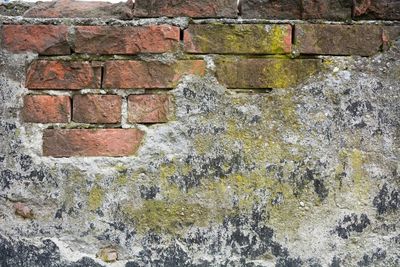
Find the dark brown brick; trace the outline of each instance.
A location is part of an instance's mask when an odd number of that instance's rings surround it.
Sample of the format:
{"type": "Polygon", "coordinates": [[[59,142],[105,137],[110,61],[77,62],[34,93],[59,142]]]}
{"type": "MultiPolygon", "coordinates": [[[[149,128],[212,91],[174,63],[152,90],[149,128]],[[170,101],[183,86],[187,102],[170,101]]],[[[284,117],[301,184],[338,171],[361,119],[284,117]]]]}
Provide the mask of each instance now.
{"type": "Polygon", "coordinates": [[[149,53],[161,53],[174,51],[179,45],[180,28],[168,25],[150,25],[152,26],[128,27],[96,26],[79,26],[75,28],[76,33],[75,44],[75,51],[78,53],[101,54],[126,54],[149,53]]]}
{"type": "Polygon", "coordinates": [[[283,54],[291,52],[292,40],[292,27],[289,25],[275,25],[253,24],[237,25],[215,24],[198,24],[194,25],[190,25],[184,34],[185,50],[191,53],[218,53],[225,54],[229,53],[240,54],[283,54]]]}
{"type": "Polygon", "coordinates": [[[352,0],[302,0],[303,6],[303,19],[316,19],[337,20],[350,20],[352,15],[352,0]]]}
{"type": "Polygon", "coordinates": [[[375,25],[338,25],[316,24],[303,24],[301,25],[296,25],[295,32],[296,47],[300,53],[305,54],[338,55],[355,55],[368,56],[372,55],[380,50],[383,43],[382,38],[382,27],[375,25]]]}
{"type": "Polygon", "coordinates": [[[136,153],[145,133],[137,129],[100,129],[96,130],[90,129],[48,129],[44,131],[43,138],[43,156],[60,157],[65,157],[82,156],[86,157],[95,156],[115,157],[124,156],[130,156],[136,153]]]}
{"type": "Polygon", "coordinates": [[[164,94],[147,94],[145,95],[130,95],[128,99],[128,121],[131,123],[158,123],[167,122],[169,117],[171,117],[173,111],[172,102],[172,96],[164,94]]]}
{"type": "Polygon", "coordinates": [[[371,19],[392,20],[400,20],[400,0],[354,0],[354,13],[353,15],[355,19],[371,19]]]}
{"type": "Polygon", "coordinates": [[[43,55],[69,55],[71,52],[67,39],[68,31],[68,27],[62,25],[58,26],[50,25],[4,25],[2,29],[2,46],[4,49],[14,53],[31,52],[43,55]]]}
{"type": "Polygon", "coordinates": [[[136,0],[135,3],[134,15],[138,17],[157,17],[164,16],[171,17],[184,16],[200,18],[237,17],[237,0],[204,0],[200,1],[196,0],[182,0],[178,1],[174,0],[136,0]]]}
{"type": "Polygon", "coordinates": [[[100,88],[101,78],[101,68],[92,66],[89,62],[75,61],[56,61],[38,60],[32,62],[27,71],[26,83],[26,87],[30,89],[71,89],[100,88]]]}
{"type": "Polygon", "coordinates": [[[22,112],[22,117],[25,122],[42,123],[68,123],[71,115],[70,96],[60,96],[38,95],[28,95],[24,97],[24,106],[22,112]]]}
{"type": "Polygon", "coordinates": [[[257,88],[286,88],[295,86],[302,82],[321,69],[321,60],[315,59],[274,59],[270,58],[262,59],[244,59],[232,57],[222,57],[216,60],[217,73],[217,80],[228,88],[236,89],[257,88]]]}
{"type": "Polygon", "coordinates": [[[75,95],[73,98],[73,121],[77,122],[86,123],[119,123],[121,119],[121,110],[122,100],[120,96],[114,95],[89,95],[75,95]]]}
{"type": "Polygon", "coordinates": [[[130,61],[116,60],[107,62],[106,61],[103,85],[104,88],[118,88],[122,89],[139,88],[171,88],[175,87],[180,79],[185,75],[192,74],[199,75],[203,75],[205,71],[205,64],[203,60],[186,60],[178,61],[172,64],[168,64],[160,62],[130,61]]]}
{"type": "Polygon", "coordinates": [[[301,0],[247,0],[242,2],[242,17],[252,19],[301,19],[302,14],[301,13],[301,0]]]}

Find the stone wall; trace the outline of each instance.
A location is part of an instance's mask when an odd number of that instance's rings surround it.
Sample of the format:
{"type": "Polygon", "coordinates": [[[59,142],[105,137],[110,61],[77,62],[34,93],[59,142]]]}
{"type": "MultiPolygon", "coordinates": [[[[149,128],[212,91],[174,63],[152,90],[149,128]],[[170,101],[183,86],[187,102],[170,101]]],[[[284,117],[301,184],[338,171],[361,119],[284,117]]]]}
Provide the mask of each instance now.
{"type": "Polygon", "coordinates": [[[1,5],[0,97],[0,266],[298,266],[400,266],[400,160],[400,42],[400,2],[395,0],[375,1],[242,0],[195,1],[189,0],[141,1],[113,4],[97,2],[89,3],[63,0],[33,4],[1,5]]]}

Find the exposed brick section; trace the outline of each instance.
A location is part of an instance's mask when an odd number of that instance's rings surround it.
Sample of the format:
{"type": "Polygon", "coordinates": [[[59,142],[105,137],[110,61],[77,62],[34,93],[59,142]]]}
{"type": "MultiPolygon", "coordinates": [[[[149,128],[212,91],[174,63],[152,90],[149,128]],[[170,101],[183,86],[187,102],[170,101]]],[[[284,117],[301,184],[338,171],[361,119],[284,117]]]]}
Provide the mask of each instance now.
{"type": "Polygon", "coordinates": [[[71,51],[67,40],[68,30],[68,26],[40,25],[4,25],[2,29],[2,47],[7,50],[14,53],[28,52],[32,52],[44,55],[68,55],[71,51]]]}
{"type": "Polygon", "coordinates": [[[101,78],[101,67],[93,67],[89,62],[73,61],[57,61],[37,60],[32,63],[28,69],[26,80],[26,87],[30,89],[69,89],[100,88],[101,78]]]}
{"type": "Polygon", "coordinates": [[[353,14],[356,19],[373,19],[394,20],[400,20],[400,0],[354,0],[354,14],[353,14]]]}
{"type": "Polygon", "coordinates": [[[383,29],[382,38],[383,44],[382,46],[383,50],[387,50],[393,41],[395,41],[400,35],[400,26],[384,26],[383,29]]]}
{"type": "Polygon", "coordinates": [[[247,0],[242,2],[242,17],[245,18],[258,19],[256,18],[269,19],[301,19],[301,10],[302,0],[247,0]]]}
{"type": "Polygon", "coordinates": [[[200,18],[235,17],[237,17],[237,0],[204,0],[200,1],[196,0],[182,0],[178,1],[174,0],[164,0],[160,1],[148,0],[136,0],[135,3],[134,15],[138,17],[155,17],[166,16],[171,17],[184,16],[200,18]]]}
{"type": "Polygon", "coordinates": [[[15,210],[15,214],[22,217],[22,218],[27,219],[31,219],[35,216],[34,215],[32,208],[31,208],[24,203],[20,202],[18,202],[13,205],[15,210]]]}
{"type": "Polygon", "coordinates": [[[43,138],[43,156],[61,157],[84,156],[104,156],[108,157],[127,156],[135,154],[145,133],[137,129],[100,129],[96,130],[88,129],[48,129],[44,131],[43,138]]]}
{"type": "Polygon", "coordinates": [[[292,27],[289,25],[264,25],[260,24],[246,25],[203,24],[191,25],[184,33],[185,51],[192,53],[220,53],[225,54],[229,53],[238,54],[282,54],[291,52],[292,40],[292,27]]]}
{"type": "Polygon", "coordinates": [[[249,88],[286,88],[294,86],[302,82],[316,72],[321,68],[321,61],[317,59],[246,59],[227,57],[222,57],[216,60],[217,71],[216,72],[218,81],[230,88],[244,89],[249,88]]]}
{"type": "Polygon", "coordinates": [[[318,19],[339,20],[351,20],[352,4],[353,0],[302,0],[303,9],[303,13],[302,18],[305,19],[318,19]]]}
{"type": "Polygon", "coordinates": [[[121,108],[122,100],[120,96],[114,95],[77,95],[73,97],[73,121],[77,122],[86,123],[119,123],[121,119],[121,108]]]}
{"type": "Polygon", "coordinates": [[[115,4],[99,1],[82,1],[60,0],[48,2],[40,2],[35,5],[24,13],[24,17],[45,18],[100,18],[133,19],[133,2],[129,1],[126,3],[119,3],[115,4]]]}
{"type": "Polygon", "coordinates": [[[375,25],[337,25],[315,24],[303,24],[296,26],[295,36],[297,49],[303,54],[341,55],[356,55],[367,56],[372,55],[380,50],[383,43],[382,36],[382,27],[375,25]]]}
{"type": "Polygon", "coordinates": [[[71,109],[70,98],[67,96],[60,96],[38,95],[28,95],[24,97],[24,106],[22,112],[22,117],[25,122],[42,123],[68,123],[71,115],[71,109]]]}
{"type": "Polygon", "coordinates": [[[75,28],[76,35],[75,42],[75,52],[79,53],[100,54],[126,54],[149,53],[160,53],[173,51],[179,46],[180,31],[178,27],[167,25],[150,25],[152,26],[130,27],[93,26],[81,26],[75,28]]]}
{"type": "Polygon", "coordinates": [[[149,94],[145,95],[133,95],[129,96],[128,101],[128,121],[131,123],[158,123],[167,122],[173,111],[172,102],[172,96],[164,94],[149,94]]]}
{"type": "Polygon", "coordinates": [[[171,88],[175,87],[180,79],[185,75],[192,74],[199,75],[203,75],[205,71],[205,62],[201,60],[186,60],[178,61],[172,64],[168,64],[160,62],[130,61],[115,60],[115,61],[106,62],[104,75],[103,86],[105,88],[118,88],[122,89],[139,88],[171,88]]]}

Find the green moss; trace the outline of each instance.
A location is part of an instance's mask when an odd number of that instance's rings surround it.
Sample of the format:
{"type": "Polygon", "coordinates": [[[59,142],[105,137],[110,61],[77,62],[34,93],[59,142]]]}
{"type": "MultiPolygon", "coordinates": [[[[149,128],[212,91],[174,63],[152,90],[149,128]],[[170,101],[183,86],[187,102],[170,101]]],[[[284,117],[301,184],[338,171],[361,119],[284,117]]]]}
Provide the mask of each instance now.
{"type": "Polygon", "coordinates": [[[211,219],[211,215],[208,209],[205,208],[198,204],[192,204],[185,202],[170,203],[156,200],[146,200],[141,207],[137,209],[130,205],[126,205],[123,207],[123,211],[127,218],[134,222],[139,232],[143,233],[149,231],[153,231],[161,233],[178,234],[193,225],[201,227],[207,226],[211,219]]]}
{"type": "Polygon", "coordinates": [[[97,186],[96,186],[89,192],[88,201],[88,206],[91,211],[98,209],[100,207],[101,207],[104,197],[104,191],[101,187],[97,186]]]}

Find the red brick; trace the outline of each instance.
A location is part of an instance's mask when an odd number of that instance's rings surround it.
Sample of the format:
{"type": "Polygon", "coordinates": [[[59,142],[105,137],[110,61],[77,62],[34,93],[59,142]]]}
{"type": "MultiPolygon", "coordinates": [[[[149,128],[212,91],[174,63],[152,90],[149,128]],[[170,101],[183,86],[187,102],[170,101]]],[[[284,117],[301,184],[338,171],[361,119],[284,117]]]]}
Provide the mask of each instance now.
{"type": "Polygon", "coordinates": [[[295,35],[296,45],[299,52],[303,54],[341,55],[355,55],[368,56],[372,55],[380,50],[383,43],[382,38],[382,27],[377,25],[338,25],[316,24],[303,24],[301,25],[296,25],[295,35]]]}
{"type": "Polygon", "coordinates": [[[150,25],[152,26],[129,27],[95,26],[79,26],[75,28],[76,35],[75,42],[75,52],[79,53],[100,54],[126,54],[149,53],[160,53],[174,51],[179,45],[180,30],[178,27],[167,25],[150,25]]]}
{"type": "Polygon", "coordinates": [[[168,64],[160,62],[150,61],[151,62],[139,61],[116,60],[106,62],[103,83],[103,88],[118,88],[122,89],[139,88],[171,88],[175,87],[180,79],[185,75],[193,74],[198,75],[204,75],[205,71],[205,64],[203,60],[186,60],[178,61],[172,64],[168,64]]]}
{"type": "Polygon", "coordinates": [[[148,94],[146,95],[130,95],[128,99],[128,121],[131,123],[158,123],[167,122],[172,113],[172,98],[170,95],[162,94],[148,94]]]}
{"type": "Polygon", "coordinates": [[[43,18],[102,18],[133,19],[133,14],[132,7],[133,9],[132,0],[125,3],[118,3],[114,4],[100,1],[86,1],[64,0],[54,0],[56,1],[44,2],[37,2],[28,10],[24,13],[24,17],[43,18]]]}
{"type": "Polygon", "coordinates": [[[242,17],[252,19],[301,19],[302,13],[301,15],[302,5],[301,0],[247,0],[242,2],[242,17]]]}
{"type": "Polygon", "coordinates": [[[228,88],[238,89],[257,88],[286,88],[296,86],[317,72],[321,67],[321,60],[317,59],[287,59],[265,58],[246,59],[230,57],[221,57],[216,59],[216,74],[218,81],[228,88]]]}
{"type": "Polygon", "coordinates": [[[22,117],[25,122],[42,123],[68,123],[71,115],[71,109],[70,98],[67,96],[60,96],[38,95],[28,95],[24,97],[24,106],[22,112],[22,117]]]}
{"type": "Polygon", "coordinates": [[[236,17],[238,16],[237,7],[237,0],[204,0],[200,1],[196,0],[179,0],[181,1],[171,0],[154,1],[144,0],[136,0],[135,3],[134,15],[138,17],[157,17],[164,16],[171,17],[184,16],[200,18],[236,17]]]}
{"type": "Polygon", "coordinates": [[[302,15],[303,19],[316,19],[337,20],[350,20],[352,15],[352,0],[302,0],[303,9],[303,13],[302,15]]]}
{"type": "Polygon", "coordinates": [[[28,52],[32,52],[44,55],[67,55],[71,53],[67,39],[68,31],[68,26],[40,25],[4,25],[2,31],[2,46],[4,49],[14,53],[28,52]]]}
{"type": "Polygon", "coordinates": [[[114,95],[75,95],[73,98],[73,121],[77,122],[86,123],[119,123],[121,118],[121,105],[122,101],[120,96],[114,95]]]}
{"type": "Polygon", "coordinates": [[[97,67],[92,67],[89,62],[73,61],[57,61],[37,60],[31,64],[28,70],[26,80],[26,87],[30,89],[69,89],[100,88],[101,78],[101,68],[97,67]]]}
{"type": "Polygon", "coordinates": [[[44,131],[43,138],[43,156],[62,157],[85,156],[104,156],[108,157],[129,156],[135,154],[140,145],[145,133],[137,129],[99,129],[95,130],[91,129],[48,129],[44,131]]]}
{"type": "Polygon", "coordinates": [[[20,202],[18,202],[14,204],[15,214],[19,215],[20,216],[25,219],[31,219],[35,216],[34,215],[32,208],[31,208],[24,203],[20,202]]]}
{"type": "Polygon", "coordinates": [[[372,19],[393,20],[400,20],[400,0],[354,0],[354,4],[353,15],[355,19],[372,19]]]}
{"type": "Polygon", "coordinates": [[[291,52],[292,40],[292,27],[289,25],[275,25],[253,24],[236,25],[218,24],[199,24],[195,25],[190,25],[184,34],[185,50],[191,53],[219,53],[223,54],[227,53],[244,54],[282,54],[291,52]]]}

